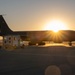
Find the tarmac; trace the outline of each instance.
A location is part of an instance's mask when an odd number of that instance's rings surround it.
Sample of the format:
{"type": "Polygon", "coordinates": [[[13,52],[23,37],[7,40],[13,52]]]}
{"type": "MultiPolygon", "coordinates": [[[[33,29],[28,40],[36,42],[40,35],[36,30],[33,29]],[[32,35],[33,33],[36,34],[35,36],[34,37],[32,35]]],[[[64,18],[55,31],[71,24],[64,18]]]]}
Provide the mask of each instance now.
{"type": "Polygon", "coordinates": [[[20,48],[10,51],[5,50],[1,49],[0,50],[0,75],[75,75],[75,48],[74,46],[72,47],[65,45],[67,46],[63,45],[59,45],[59,44],[57,45],[53,45],[37,46],[25,46],[24,48],[20,48]]]}

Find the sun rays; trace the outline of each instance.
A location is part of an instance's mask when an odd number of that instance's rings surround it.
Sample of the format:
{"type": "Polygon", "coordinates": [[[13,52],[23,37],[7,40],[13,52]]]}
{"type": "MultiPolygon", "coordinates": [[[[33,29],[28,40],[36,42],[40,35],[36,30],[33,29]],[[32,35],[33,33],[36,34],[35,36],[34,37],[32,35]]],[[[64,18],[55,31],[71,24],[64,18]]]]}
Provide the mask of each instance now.
{"type": "Polygon", "coordinates": [[[67,29],[66,25],[62,22],[58,20],[54,20],[50,21],[50,22],[46,24],[44,29],[47,30],[51,30],[55,32],[58,32],[60,30],[66,30],[67,29]]]}

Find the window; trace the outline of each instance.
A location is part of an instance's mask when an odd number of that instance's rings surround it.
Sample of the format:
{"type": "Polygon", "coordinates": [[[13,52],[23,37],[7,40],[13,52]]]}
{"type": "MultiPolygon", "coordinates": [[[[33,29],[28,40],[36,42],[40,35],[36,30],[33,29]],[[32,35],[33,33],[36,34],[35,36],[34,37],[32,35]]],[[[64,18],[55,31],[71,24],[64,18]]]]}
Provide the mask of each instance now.
{"type": "Polygon", "coordinates": [[[9,40],[11,40],[11,37],[9,37],[9,40]]]}

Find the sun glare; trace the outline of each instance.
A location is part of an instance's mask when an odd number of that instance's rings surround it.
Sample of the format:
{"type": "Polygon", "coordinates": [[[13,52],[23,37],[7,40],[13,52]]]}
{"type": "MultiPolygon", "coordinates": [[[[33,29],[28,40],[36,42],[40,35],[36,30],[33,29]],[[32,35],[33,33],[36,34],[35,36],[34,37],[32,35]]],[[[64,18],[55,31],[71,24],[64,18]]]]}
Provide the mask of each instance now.
{"type": "Polygon", "coordinates": [[[55,32],[58,32],[60,30],[66,30],[67,29],[66,25],[62,22],[57,20],[54,20],[46,24],[45,29],[46,30],[51,30],[55,32]]]}

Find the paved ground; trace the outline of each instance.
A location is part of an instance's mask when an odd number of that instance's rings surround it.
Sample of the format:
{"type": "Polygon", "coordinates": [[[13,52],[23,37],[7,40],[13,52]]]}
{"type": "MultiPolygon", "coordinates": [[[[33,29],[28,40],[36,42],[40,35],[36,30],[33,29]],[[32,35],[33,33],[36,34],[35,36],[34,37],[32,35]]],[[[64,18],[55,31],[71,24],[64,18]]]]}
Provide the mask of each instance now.
{"type": "Polygon", "coordinates": [[[55,45],[51,46],[47,45],[49,46],[29,46],[28,48],[28,46],[23,49],[17,49],[10,52],[8,51],[6,51],[2,49],[0,51],[0,75],[75,75],[75,47],[69,47],[60,45],[59,47],[59,45],[53,46],[55,45]]]}

